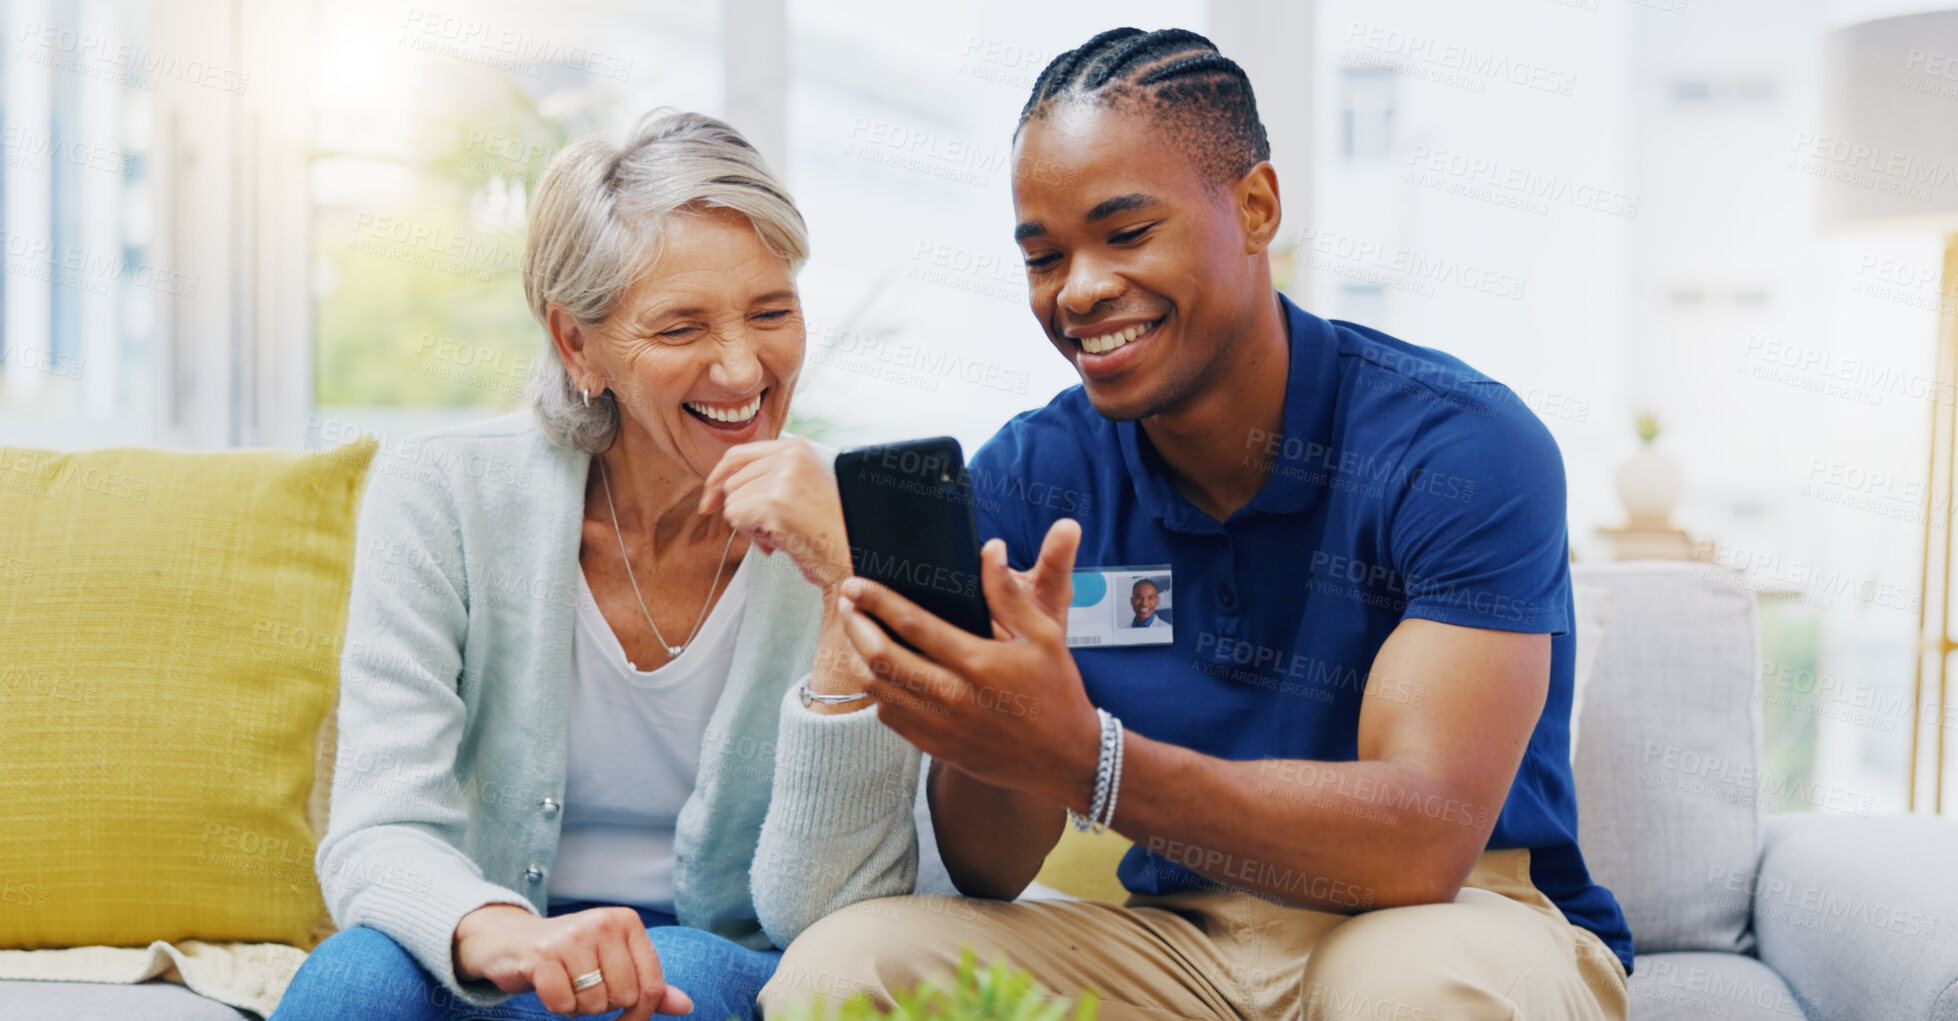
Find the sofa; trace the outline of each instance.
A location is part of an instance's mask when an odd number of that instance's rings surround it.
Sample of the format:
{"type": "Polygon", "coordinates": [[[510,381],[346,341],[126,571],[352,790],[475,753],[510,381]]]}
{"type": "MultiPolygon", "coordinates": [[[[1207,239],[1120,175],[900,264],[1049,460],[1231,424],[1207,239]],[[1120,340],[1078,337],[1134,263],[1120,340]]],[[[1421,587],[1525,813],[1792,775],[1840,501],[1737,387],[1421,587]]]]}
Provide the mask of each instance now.
{"type": "Polygon", "coordinates": [[[1631,1017],[1643,1021],[1810,1019],[1834,1021],[1958,1021],[1958,821],[1926,817],[1866,817],[1867,805],[1817,789],[1800,792],[1813,811],[1768,816],[1760,808],[1763,793],[1786,793],[1801,782],[1764,771],[1759,678],[1762,674],[1754,596],[1739,573],[1706,564],[1639,562],[1577,567],[1580,661],[1594,640],[1595,658],[1581,696],[1574,761],[1580,808],[1580,841],[1594,878],[1614,891],[1627,916],[1638,953],[1631,982],[1631,1017]]]}
{"type": "MultiPolygon", "coordinates": [[[[1710,565],[1633,563],[1577,567],[1580,681],[1574,762],[1581,809],[1581,840],[1594,876],[1616,893],[1628,917],[1639,953],[1630,991],[1634,1019],[1958,1019],[1958,822],[1922,817],[1869,818],[1833,810],[1769,817],[1760,808],[1763,789],[1782,781],[1763,777],[1756,608],[1753,593],[1710,565]]],[[[136,979],[173,976],[171,959],[161,954],[125,983],[0,980],[0,1019],[7,1021],[234,1021],[256,1015],[203,997],[174,982],[136,979]]],[[[1070,831],[1027,896],[1113,896],[1112,862],[1125,846],[1118,836],[1084,837],[1070,831]]],[[[927,892],[951,890],[925,826],[919,887],[927,892]]]]}

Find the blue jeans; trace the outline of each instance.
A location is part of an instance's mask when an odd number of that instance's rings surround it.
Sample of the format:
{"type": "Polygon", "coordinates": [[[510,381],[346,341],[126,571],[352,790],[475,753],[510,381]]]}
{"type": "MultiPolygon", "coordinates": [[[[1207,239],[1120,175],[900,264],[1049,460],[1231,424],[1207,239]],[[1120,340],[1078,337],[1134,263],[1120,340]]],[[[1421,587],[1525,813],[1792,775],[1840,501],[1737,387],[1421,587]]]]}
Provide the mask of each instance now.
{"type": "MultiPolygon", "coordinates": [[[[286,991],[271,1021],[550,1021],[566,1017],[547,1010],[534,993],[518,994],[496,1007],[475,1007],[457,998],[392,938],[373,928],[358,925],[330,936],[309,955],[286,991]]],[[[755,951],[705,931],[679,926],[672,915],[636,908],[645,924],[667,981],[689,994],[695,1006],[688,1021],[757,1021],[756,997],[777,966],[781,951],[755,951]]],[[[551,904],[549,914],[554,916],[599,906],[583,902],[551,904]]],[[[611,1021],[623,1011],[581,1017],[611,1021]]]]}

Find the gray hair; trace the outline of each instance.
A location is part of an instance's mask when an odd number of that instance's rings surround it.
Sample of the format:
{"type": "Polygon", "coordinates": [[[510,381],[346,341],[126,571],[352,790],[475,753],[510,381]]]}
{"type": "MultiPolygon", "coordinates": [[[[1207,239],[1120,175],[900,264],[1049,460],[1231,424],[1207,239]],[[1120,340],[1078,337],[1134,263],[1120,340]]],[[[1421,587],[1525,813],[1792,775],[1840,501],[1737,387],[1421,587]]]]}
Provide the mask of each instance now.
{"type": "Polygon", "coordinates": [[[635,280],[660,255],[662,226],[671,215],[688,209],[727,208],[749,219],[765,245],[798,272],[808,256],[807,226],[792,199],[756,149],[729,124],[704,114],[657,109],[640,116],[623,147],[593,137],[574,142],[552,158],[530,207],[521,271],[528,305],[545,332],[545,356],[535,359],[527,393],[544,432],[558,446],[596,454],[610,448],[621,422],[616,396],[610,391],[593,395],[588,408],[549,334],[547,308],[559,304],[581,325],[593,329],[608,318],[635,280]]]}

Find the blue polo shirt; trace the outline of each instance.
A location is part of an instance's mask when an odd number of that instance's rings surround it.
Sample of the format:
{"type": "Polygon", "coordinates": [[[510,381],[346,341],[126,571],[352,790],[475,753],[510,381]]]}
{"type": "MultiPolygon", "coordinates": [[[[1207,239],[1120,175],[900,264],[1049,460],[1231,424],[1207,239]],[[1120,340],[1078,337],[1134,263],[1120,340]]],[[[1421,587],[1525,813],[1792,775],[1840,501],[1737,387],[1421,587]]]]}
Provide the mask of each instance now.
{"type": "MultiPolygon", "coordinates": [[[[1182,497],[1140,424],[1101,418],[1078,385],[1010,421],[971,458],[970,473],[981,537],[1003,537],[1015,567],[1029,567],[1051,523],[1075,517],[1084,532],[1076,569],[1171,564],[1175,603],[1171,644],[1074,649],[1090,700],[1140,734],[1227,760],[1354,761],[1359,717],[1371,665],[1385,639],[1404,618],[1422,618],[1459,626],[1554,635],[1548,698],[1487,845],[1491,849],[1529,848],[1533,883],[1573,921],[1602,937],[1630,970],[1634,951],[1626,922],[1611,892],[1591,881],[1579,850],[1568,742],[1574,656],[1564,471],[1555,440],[1512,391],[1447,355],[1350,323],[1318,319],[1282,297],[1291,354],[1280,432],[1247,434],[1241,463],[1267,466],[1270,477],[1250,502],[1220,523],[1182,497]]],[[[1128,890],[1153,894],[1212,883],[1137,845],[1124,857],[1117,875],[1128,890]]],[[[1390,793],[1376,799],[1381,811],[1429,811],[1466,819],[1487,806],[1395,804],[1390,793]]],[[[1423,697],[1419,683],[1382,679],[1372,697],[1415,701],[1423,697]]],[[[1274,773],[1274,790],[1299,791],[1297,775],[1274,773]]],[[[1428,683],[1447,683],[1445,663],[1428,683]]]]}

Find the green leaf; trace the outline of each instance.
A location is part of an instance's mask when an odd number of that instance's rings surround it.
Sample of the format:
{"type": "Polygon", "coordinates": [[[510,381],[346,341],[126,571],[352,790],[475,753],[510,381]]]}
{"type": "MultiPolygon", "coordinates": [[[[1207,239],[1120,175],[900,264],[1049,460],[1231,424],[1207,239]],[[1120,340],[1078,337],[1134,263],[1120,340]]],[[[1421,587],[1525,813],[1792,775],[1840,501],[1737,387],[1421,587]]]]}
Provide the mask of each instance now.
{"type": "Polygon", "coordinates": [[[1073,1001],[1054,995],[1039,985],[1030,971],[1013,968],[1002,955],[982,970],[978,965],[974,951],[968,947],[961,950],[959,965],[952,975],[930,977],[909,989],[892,990],[892,1010],[881,1013],[862,992],[839,1005],[821,994],[814,994],[792,1008],[786,1021],[870,1021],[887,1017],[913,1021],[1095,1021],[1100,997],[1092,990],[1085,990],[1073,1001]]]}

